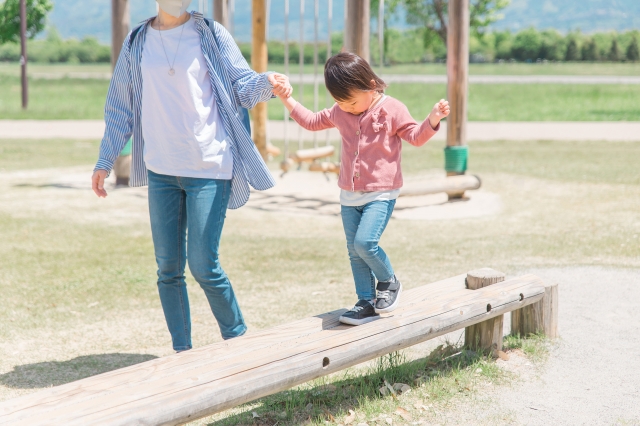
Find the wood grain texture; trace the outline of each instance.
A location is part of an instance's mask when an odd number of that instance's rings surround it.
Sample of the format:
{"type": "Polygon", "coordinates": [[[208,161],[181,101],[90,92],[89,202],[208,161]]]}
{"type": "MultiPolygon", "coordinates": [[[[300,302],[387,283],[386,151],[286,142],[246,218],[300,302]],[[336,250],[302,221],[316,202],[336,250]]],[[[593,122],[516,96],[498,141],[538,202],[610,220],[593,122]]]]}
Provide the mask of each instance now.
{"type": "Polygon", "coordinates": [[[130,23],[129,0],[111,0],[111,28],[112,32],[111,37],[112,40],[111,45],[111,60],[112,70],[114,69],[125,39],[130,30],[130,23]]]}
{"type": "Polygon", "coordinates": [[[545,288],[539,277],[528,275],[474,291],[464,289],[462,277],[443,281],[430,289],[426,286],[406,291],[402,299],[407,301],[394,312],[377,321],[357,327],[341,325],[337,322],[340,310],[248,336],[151,361],[0,403],[0,424],[106,424],[110,425],[139,424],[178,424],[211,414],[340,370],[387,353],[392,352],[533,303],[542,298],[545,288]],[[493,308],[487,313],[488,303],[493,308]]]}
{"type": "Polygon", "coordinates": [[[451,113],[447,118],[447,146],[466,145],[467,134],[466,130],[467,110],[468,84],[469,32],[470,19],[469,8],[469,0],[450,0],[448,7],[447,50],[447,94],[451,109],[451,113]]]}
{"type": "MultiPolygon", "coordinates": [[[[472,325],[465,329],[465,346],[472,350],[477,350],[494,353],[502,349],[503,331],[503,316],[501,315],[483,322],[472,325]]],[[[488,268],[474,270],[469,272],[466,279],[467,287],[471,290],[475,290],[493,285],[504,281],[505,277],[504,273],[488,268]]],[[[491,309],[488,305],[487,310],[491,309]]]]}
{"type": "MultiPolygon", "coordinates": [[[[252,50],[251,61],[252,69],[259,73],[263,73],[267,71],[267,64],[268,60],[266,36],[266,0],[252,0],[252,50]]],[[[260,102],[251,111],[253,121],[252,126],[252,137],[257,148],[265,161],[268,159],[267,146],[267,124],[268,114],[266,102],[260,102]]]]}
{"type": "Polygon", "coordinates": [[[554,283],[545,286],[545,295],[540,301],[518,310],[513,311],[511,315],[511,333],[523,336],[527,336],[531,334],[542,333],[547,337],[552,338],[556,338],[559,336],[558,331],[558,285],[554,283]]]}
{"type": "Polygon", "coordinates": [[[355,53],[364,59],[369,62],[370,58],[370,0],[348,0],[346,5],[347,11],[345,16],[344,45],[344,49],[349,52],[355,53]]]}
{"type": "Polygon", "coordinates": [[[459,192],[464,193],[465,190],[474,190],[480,188],[481,182],[478,176],[472,175],[457,175],[439,179],[432,179],[422,182],[420,186],[410,187],[403,187],[400,193],[400,197],[407,196],[415,196],[439,193],[457,193],[459,192]]]}

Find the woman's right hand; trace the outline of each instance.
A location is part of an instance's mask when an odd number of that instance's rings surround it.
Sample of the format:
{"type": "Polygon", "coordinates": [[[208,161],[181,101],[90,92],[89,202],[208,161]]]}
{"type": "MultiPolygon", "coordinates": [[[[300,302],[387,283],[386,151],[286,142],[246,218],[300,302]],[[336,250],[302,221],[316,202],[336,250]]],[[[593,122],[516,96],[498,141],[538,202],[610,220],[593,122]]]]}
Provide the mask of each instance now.
{"type": "Polygon", "coordinates": [[[99,169],[93,173],[92,178],[92,188],[95,194],[99,197],[103,198],[107,196],[107,192],[104,189],[104,182],[108,174],[107,170],[99,169]]]}

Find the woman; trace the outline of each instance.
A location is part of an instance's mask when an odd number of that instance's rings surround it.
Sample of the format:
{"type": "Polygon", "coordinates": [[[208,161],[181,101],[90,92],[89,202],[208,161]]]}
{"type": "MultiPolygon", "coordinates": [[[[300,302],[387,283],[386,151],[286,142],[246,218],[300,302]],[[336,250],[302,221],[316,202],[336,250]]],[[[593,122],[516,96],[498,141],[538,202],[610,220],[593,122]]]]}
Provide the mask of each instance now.
{"type": "Polygon", "coordinates": [[[225,340],[245,334],[246,326],[230,282],[218,261],[218,246],[227,208],[239,208],[249,199],[249,184],[260,191],[274,186],[274,180],[253,143],[243,122],[245,110],[276,95],[290,95],[291,87],[286,76],[270,73],[258,74],[250,69],[229,33],[220,25],[206,20],[199,14],[185,12],[190,0],[158,0],[159,13],[133,30],[124,42],[107,95],[105,110],[106,130],[101,144],[99,158],[92,177],[92,187],[97,196],[105,198],[104,181],[127,140],[133,135],[131,186],[148,185],[150,222],[158,271],[158,290],[175,351],[192,349],[189,307],[184,272],[186,262],[205,293],[225,340]]]}

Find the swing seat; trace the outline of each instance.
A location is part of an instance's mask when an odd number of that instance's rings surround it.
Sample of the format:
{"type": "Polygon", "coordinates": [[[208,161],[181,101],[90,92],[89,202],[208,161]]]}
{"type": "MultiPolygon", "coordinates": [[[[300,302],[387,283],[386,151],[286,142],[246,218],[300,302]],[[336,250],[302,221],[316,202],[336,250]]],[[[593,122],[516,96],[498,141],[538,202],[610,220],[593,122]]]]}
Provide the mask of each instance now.
{"type": "Polygon", "coordinates": [[[340,165],[332,162],[314,162],[309,165],[309,171],[315,172],[334,173],[339,174],[340,170],[340,165]]]}
{"type": "Polygon", "coordinates": [[[318,148],[304,149],[296,151],[291,157],[295,162],[311,162],[317,159],[333,156],[335,149],[331,144],[327,146],[319,147],[318,148]]]}

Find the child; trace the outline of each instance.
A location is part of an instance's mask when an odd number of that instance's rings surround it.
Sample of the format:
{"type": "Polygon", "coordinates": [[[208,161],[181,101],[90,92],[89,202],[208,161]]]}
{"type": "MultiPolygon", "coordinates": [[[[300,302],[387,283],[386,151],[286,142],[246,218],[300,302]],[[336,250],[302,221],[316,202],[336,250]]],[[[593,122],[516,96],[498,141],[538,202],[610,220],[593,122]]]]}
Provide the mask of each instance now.
{"type": "Polygon", "coordinates": [[[340,189],[341,213],[356,290],[359,300],[352,309],[341,315],[340,322],[357,326],[379,318],[379,313],[392,312],[397,306],[402,285],[395,275],[389,259],[378,243],[391,215],[403,181],[400,167],[402,139],[416,146],[424,145],[439,129],[440,120],[451,112],[447,101],[441,99],[421,125],[415,122],[404,104],[384,94],[386,84],[373,71],[365,60],[355,54],[343,52],[327,60],[324,73],[326,87],[336,102],[332,108],[313,113],[289,96],[280,98],[296,122],[306,129],[316,131],[336,127],[342,136],[342,158],[338,183],[340,189]]]}

